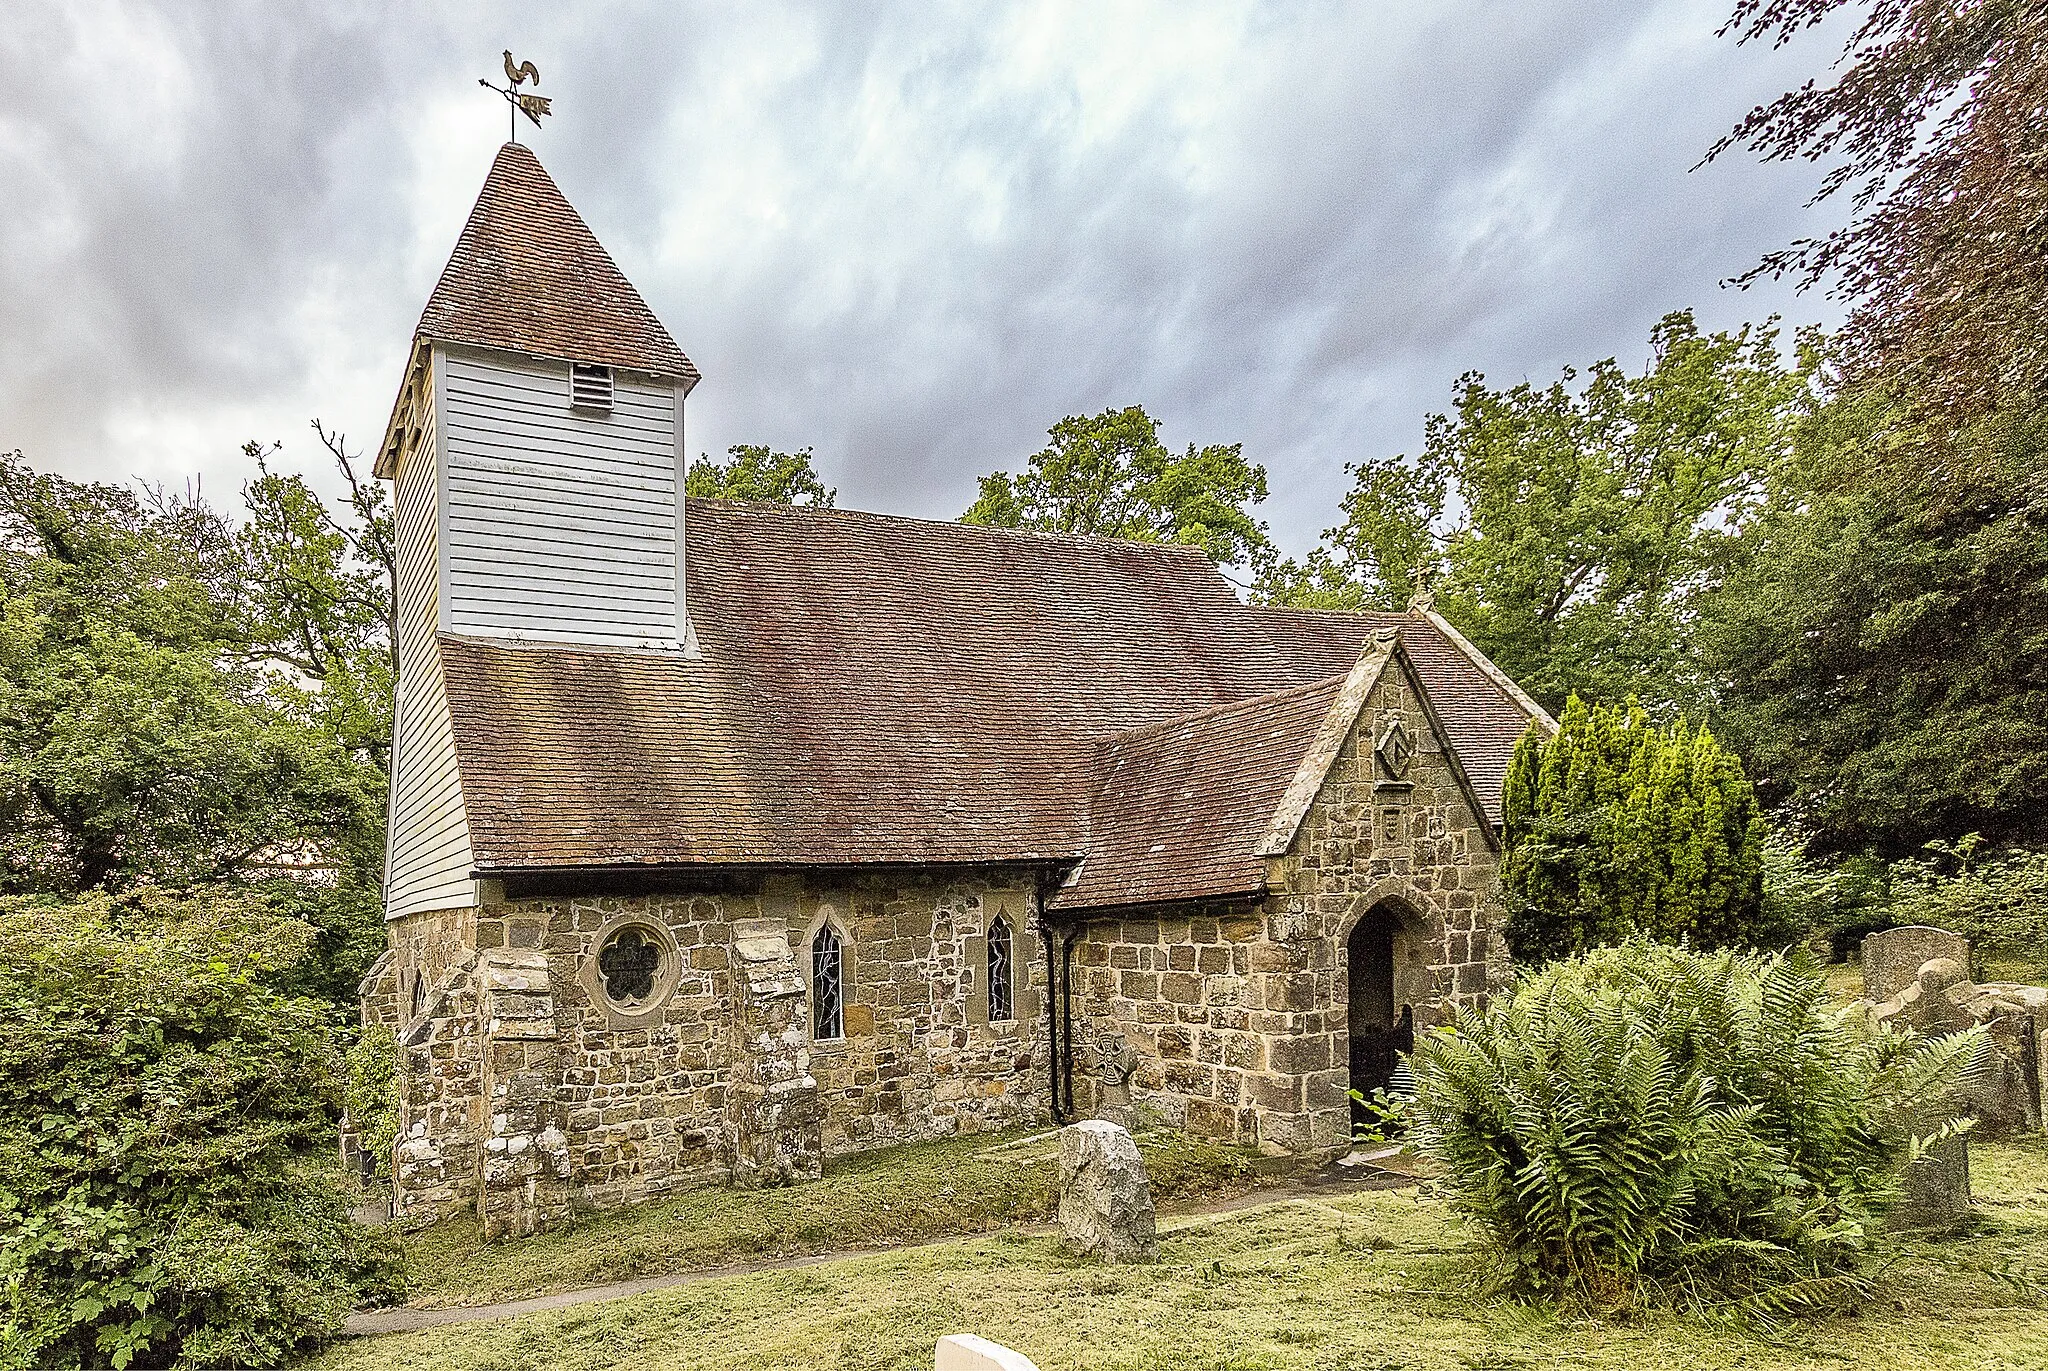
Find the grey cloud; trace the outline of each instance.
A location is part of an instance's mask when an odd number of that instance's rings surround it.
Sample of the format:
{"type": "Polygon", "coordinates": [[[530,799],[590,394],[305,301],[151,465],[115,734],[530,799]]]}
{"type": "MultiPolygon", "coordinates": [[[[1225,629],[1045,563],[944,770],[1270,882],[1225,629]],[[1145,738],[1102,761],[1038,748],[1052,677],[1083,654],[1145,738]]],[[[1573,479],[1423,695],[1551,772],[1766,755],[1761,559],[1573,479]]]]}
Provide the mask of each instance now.
{"type": "Polygon", "coordinates": [[[0,84],[15,96],[0,125],[0,391],[0,443],[67,472],[117,476],[182,460],[232,484],[241,425],[322,417],[373,434],[437,261],[414,250],[422,223],[459,223],[505,117],[473,84],[507,44],[538,62],[560,114],[531,141],[707,377],[691,406],[692,447],[812,444],[847,505],[948,517],[972,498],[975,474],[1022,461],[1061,414],[1138,401],[1163,418],[1169,443],[1238,441],[1273,474],[1275,531],[1298,548],[1332,517],[1346,460],[1410,449],[1462,370],[1518,379],[1615,352],[1634,360],[1660,313],[1693,304],[1718,325],[1782,309],[1801,319],[1831,317],[1825,301],[1717,290],[1768,247],[1815,228],[1804,168],[1691,164],[1734,118],[1830,53],[1742,51],[1711,35],[1720,12],[1698,0],[1577,5],[1094,7],[673,5],[319,8],[246,5],[46,11],[0,35],[0,84]],[[141,412],[181,437],[160,453],[113,450],[112,424],[141,412]],[[169,54],[174,93],[153,96],[138,41],[169,54]],[[474,164],[431,157],[437,137],[475,151],[474,164]],[[310,317],[308,302],[332,297],[339,317],[310,317]]]}

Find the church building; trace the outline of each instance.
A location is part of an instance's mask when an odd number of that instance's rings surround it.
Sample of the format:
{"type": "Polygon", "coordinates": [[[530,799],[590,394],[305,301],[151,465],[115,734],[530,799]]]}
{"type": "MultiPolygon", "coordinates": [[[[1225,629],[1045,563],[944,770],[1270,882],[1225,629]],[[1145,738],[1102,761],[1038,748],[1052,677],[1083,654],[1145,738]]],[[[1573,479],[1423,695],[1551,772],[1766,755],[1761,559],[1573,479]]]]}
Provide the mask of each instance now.
{"type": "Polygon", "coordinates": [[[1350,1137],[1349,1088],[1384,1085],[1411,1034],[1480,999],[1507,969],[1495,892],[1502,779],[1517,738],[1550,719],[1425,603],[1406,613],[1325,614],[1244,604],[1199,549],[684,496],[686,405],[700,374],[524,145],[503,146],[417,327],[376,470],[396,486],[398,671],[385,897],[389,947],[361,988],[364,1021],[391,1026],[400,1044],[395,1209],[408,1224],[472,1209],[491,1235],[531,1232],[578,1207],[623,1204],[688,1186],[777,1184],[817,1177],[823,1157],[900,1142],[1106,1114],[1288,1155],[1329,1153],[1350,1137]]]}

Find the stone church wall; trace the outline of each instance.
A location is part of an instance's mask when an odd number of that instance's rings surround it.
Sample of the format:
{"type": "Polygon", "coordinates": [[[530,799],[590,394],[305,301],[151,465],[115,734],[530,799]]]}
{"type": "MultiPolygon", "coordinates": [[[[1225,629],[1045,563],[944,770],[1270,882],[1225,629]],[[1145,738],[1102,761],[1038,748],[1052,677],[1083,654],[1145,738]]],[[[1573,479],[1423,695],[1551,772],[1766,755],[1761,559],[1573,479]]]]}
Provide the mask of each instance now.
{"type": "Polygon", "coordinates": [[[1084,1114],[1104,1107],[1103,1071],[1124,1044],[1135,1059],[1128,1090],[1133,1108],[1201,1134],[1295,1154],[1342,1147],[1350,1135],[1347,938],[1360,918],[1381,903],[1399,918],[1393,948],[1395,1002],[1412,1007],[1417,1031],[1446,1020],[1454,1006],[1476,1006],[1508,967],[1496,891],[1498,859],[1409,680],[1391,666],[1368,700],[1287,854],[1270,864],[1270,894],[1260,900],[1165,911],[1124,910],[1085,919],[1076,951],[1076,1106],[1084,1114]],[[1404,780],[1392,781],[1374,755],[1374,742],[1397,717],[1418,746],[1404,780]]]}
{"type": "Polygon", "coordinates": [[[524,1232],[563,1204],[605,1206],[704,1184],[777,1182],[816,1173],[817,1156],[1039,1120],[1046,1116],[1043,991],[1046,976],[1025,876],[988,868],[956,875],[901,874],[835,881],[789,877],[625,897],[542,897],[491,902],[464,916],[423,916],[393,924],[389,986],[447,982],[417,1018],[401,1010],[402,1096],[399,1216],[413,1222],[478,1202],[493,1231],[524,1232]],[[601,942],[626,924],[661,930],[669,958],[657,1011],[635,1018],[607,1005],[589,968],[601,942]],[[829,922],[842,941],[846,972],[843,1038],[812,1041],[808,991],[810,939],[829,922]],[[1015,1019],[989,1023],[985,932],[999,909],[1015,931],[1015,1019]],[[527,976],[543,967],[546,991],[508,997],[506,975],[527,976]]]}

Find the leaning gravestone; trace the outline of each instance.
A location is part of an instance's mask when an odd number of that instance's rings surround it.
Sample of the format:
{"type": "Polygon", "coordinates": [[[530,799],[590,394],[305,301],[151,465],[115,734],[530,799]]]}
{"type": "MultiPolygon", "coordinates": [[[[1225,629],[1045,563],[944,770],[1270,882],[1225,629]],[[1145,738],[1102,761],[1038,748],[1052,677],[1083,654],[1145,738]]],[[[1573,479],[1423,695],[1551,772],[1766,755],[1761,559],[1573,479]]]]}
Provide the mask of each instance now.
{"type": "Polygon", "coordinates": [[[1159,1251],[1155,1212],[1141,1155],[1128,1129],[1107,1121],[1089,1120],[1066,1127],[1060,1134],[1060,1180],[1058,1218],[1067,1247],[1108,1264],[1156,1261],[1159,1251]]]}
{"type": "Polygon", "coordinates": [[[1947,931],[1925,926],[1904,926],[1867,935],[1861,948],[1866,999],[1881,1005],[1916,983],[1921,966],[1930,961],[1948,957],[1967,969],[1970,963],[1969,939],[1947,931]]]}

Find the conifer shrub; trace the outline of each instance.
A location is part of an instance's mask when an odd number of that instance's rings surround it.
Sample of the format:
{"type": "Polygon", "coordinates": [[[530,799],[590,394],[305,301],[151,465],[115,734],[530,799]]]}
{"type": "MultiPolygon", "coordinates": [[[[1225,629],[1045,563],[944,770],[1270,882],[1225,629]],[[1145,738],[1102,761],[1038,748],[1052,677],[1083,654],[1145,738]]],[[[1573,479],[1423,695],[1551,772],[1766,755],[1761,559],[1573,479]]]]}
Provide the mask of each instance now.
{"type": "Polygon", "coordinates": [[[1739,761],[1703,728],[1655,725],[1633,700],[1625,707],[1590,706],[1573,696],[1551,737],[1532,727],[1517,746],[1504,786],[1501,886],[1507,913],[1504,932],[1518,960],[1539,963],[1638,936],[1706,948],[1779,946],[1797,935],[1765,906],[1763,882],[1765,829],[1761,810],[1739,761]]]}
{"type": "Polygon", "coordinates": [[[397,1294],[399,1267],[391,1239],[353,1223],[334,1145],[343,1090],[341,1057],[330,1006],[274,988],[308,952],[315,930],[274,916],[257,896],[221,892],[179,899],[147,890],[130,895],[0,900],[0,1251],[0,1364],[46,1367],[271,1366],[335,1334],[355,1303],[397,1294]]]}
{"type": "Polygon", "coordinates": [[[1422,1036],[1414,1054],[1416,1135],[1422,1147],[1448,1164],[1448,1196],[1489,1235],[1503,1285],[1517,1292],[1615,1311],[1652,1301],[1699,1305],[1734,1299],[1766,1315],[1816,1304],[1855,1289],[1879,1218],[1897,1194],[1896,1171],[1942,1133],[1943,1092],[1977,1060],[1981,1037],[1918,1038],[1836,1012],[1819,966],[1809,957],[1693,951],[1637,941],[1560,962],[1526,977],[1511,994],[1422,1036]]]}

